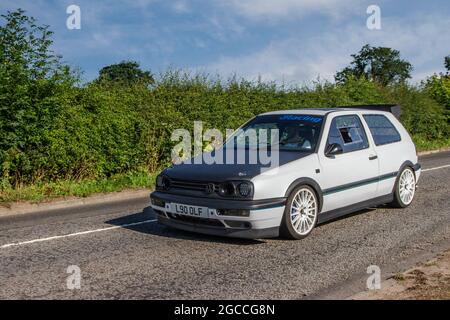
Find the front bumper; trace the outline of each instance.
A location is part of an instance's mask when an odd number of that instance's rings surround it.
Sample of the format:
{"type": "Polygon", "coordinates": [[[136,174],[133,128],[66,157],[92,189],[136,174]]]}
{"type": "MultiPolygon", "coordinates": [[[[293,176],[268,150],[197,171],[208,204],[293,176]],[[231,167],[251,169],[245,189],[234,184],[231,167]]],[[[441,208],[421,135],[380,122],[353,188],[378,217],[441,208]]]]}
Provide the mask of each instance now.
{"type": "Polygon", "coordinates": [[[285,198],[258,200],[227,200],[219,199],[197,198],[177,195],[160,192],[153,192],[150,196],[153,200],[151,206],[157,215],[159,222],[170,227],[188,231],[211,235],[252,239],[277,237],[279,234],[279,228],[283,214],[286,200],[285,198]],[[168,211],[161,205],[153,204],[161,201],[165,203],[177,203],[191,205],[208,207],[209,209],[240,210],[249,210],[249,215],[245,217],[214,214],[205,218],[176,215],[168,211]]]}

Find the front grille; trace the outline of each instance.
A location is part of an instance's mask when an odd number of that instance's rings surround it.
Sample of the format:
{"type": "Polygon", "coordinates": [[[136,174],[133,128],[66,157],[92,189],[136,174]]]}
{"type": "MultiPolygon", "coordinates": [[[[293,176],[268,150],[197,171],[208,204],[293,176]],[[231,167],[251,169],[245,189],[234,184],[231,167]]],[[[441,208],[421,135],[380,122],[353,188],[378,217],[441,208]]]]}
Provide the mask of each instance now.
{"type": "MultiPolygon", "coordinates": [[[[192,181],[178,180],[173,179],[172,181],[171,179],[171,188],[176,188],[188,190],[198,191],[202,191],[206,192],[208,184],[212,183],[211,182],[192,181]]],[[[214,184],[214,188],[213,192],[217,192],[219,188],[219,187],[217,183],[213,183],[214,184]]]]}

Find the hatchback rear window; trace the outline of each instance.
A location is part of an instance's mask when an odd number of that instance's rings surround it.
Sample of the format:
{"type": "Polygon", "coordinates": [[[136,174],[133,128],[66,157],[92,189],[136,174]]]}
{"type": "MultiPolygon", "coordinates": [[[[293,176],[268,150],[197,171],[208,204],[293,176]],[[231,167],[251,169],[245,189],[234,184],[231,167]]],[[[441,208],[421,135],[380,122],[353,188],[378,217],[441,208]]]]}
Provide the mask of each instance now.
{"type": "Polygon", "coordinates": [[[364,118],[370,130],[375,143],[378,146],[387,144],[397,142],[401,140],[400,134],[395,127],[388,118],[383,115],[363,115],[364,118]]]}

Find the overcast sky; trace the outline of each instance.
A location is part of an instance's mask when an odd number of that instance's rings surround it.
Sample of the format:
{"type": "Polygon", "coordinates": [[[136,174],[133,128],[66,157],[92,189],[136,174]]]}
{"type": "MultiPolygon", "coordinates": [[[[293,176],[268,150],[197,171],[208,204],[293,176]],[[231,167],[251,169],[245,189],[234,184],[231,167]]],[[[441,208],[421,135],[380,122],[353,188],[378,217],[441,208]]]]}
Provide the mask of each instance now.
{"type": "Polygon", "coordinates": [[[349,63],[351,59],[350,54],[355,53],[366,43],[376,46],[387,46],[400,50],[402,57],[414,64],[413,81],[418,81],[433,73],[443,71],[443,57],[450,54],[450,0],[413,1],[399,0],[392,1],[338,0],[179,0],[172,1],[156,0],[73,0],[69,1],[19,0],[0,0],[1,13],[21,7],[43,24],[48,24],[54,32],[55,51],[63,56],[65,62],[84,71],[84,80],[93,80],[102,66],[126,60],[136,60],[145,68],[157,73],[163,71],[168,67],[179,68],[228,76],[233,73],[251,79],[261,78],[290,84],[307,83],[318,78],[332,80],[336,71],[349,63]],[[69,30],[66,26],[66,8],[73,3],[81,8],[81,30],[69,30]],[[369,30],[366,25],[367,7],[373,3],[381,8],[381,30],[369,30]]]}

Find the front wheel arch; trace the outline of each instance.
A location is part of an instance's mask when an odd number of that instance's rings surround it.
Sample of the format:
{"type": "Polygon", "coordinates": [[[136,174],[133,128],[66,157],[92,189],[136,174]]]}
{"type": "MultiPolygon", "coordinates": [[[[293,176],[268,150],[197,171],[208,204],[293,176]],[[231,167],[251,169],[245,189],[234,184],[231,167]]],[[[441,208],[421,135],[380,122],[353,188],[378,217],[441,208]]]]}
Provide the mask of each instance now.
{"type": "MultiPolygon", "coordinates": [[[[317,224],[318,220],[319,210],[319,202],[318,197],[314,188],[307,184],[300,184],[295,187],[289,195],[286,205],[284,209],[283,215],[279,229],[280,236],[281,236],[287,239],[299,240],[304,238],[308,236],[313,230],[317,224]],[[291,221],[292,218],[291,213],[291,206],[296,197],[299,192],[305,192],[309,193],[316,202],[315,207],[313,204],[315,203],[310,204],[307,198],[307,207],[303,208],[304,202],[301,202],[301,204],[297,203],[297,206],[302,206],[296,214],[299,215],[296,220],[305,218],[307,214],[310,218],[302,219],[307,224],[307,228],[304,233],[298,233],[298,226],[294,226],[294,221],[291,221]],[[315,208],[315,215],[312,221],[306,222],[306,219],[310,220],[311,217],[308,209],[312,204],[315,208]],[[301,217],[300,215],[305,215],[305,217],[301,217]],[[302,211],[307,210],[304,212],[302,211]]],[[[302,224],[300,220],[300,230],[302,224]]]]}
{"type": "Polygon", "coordinates": [[[318,213],[320,213],[322,208],[323,200],[323,194],[322,190],[317,182],[310,178],[306,177],[301,177],[292,182],[287,189],[285,193],[285,198],[288,198],[292,192],[295,188],[301,185],[306,185],[312,188],[315,193],[318,200],[318,213]]]}

